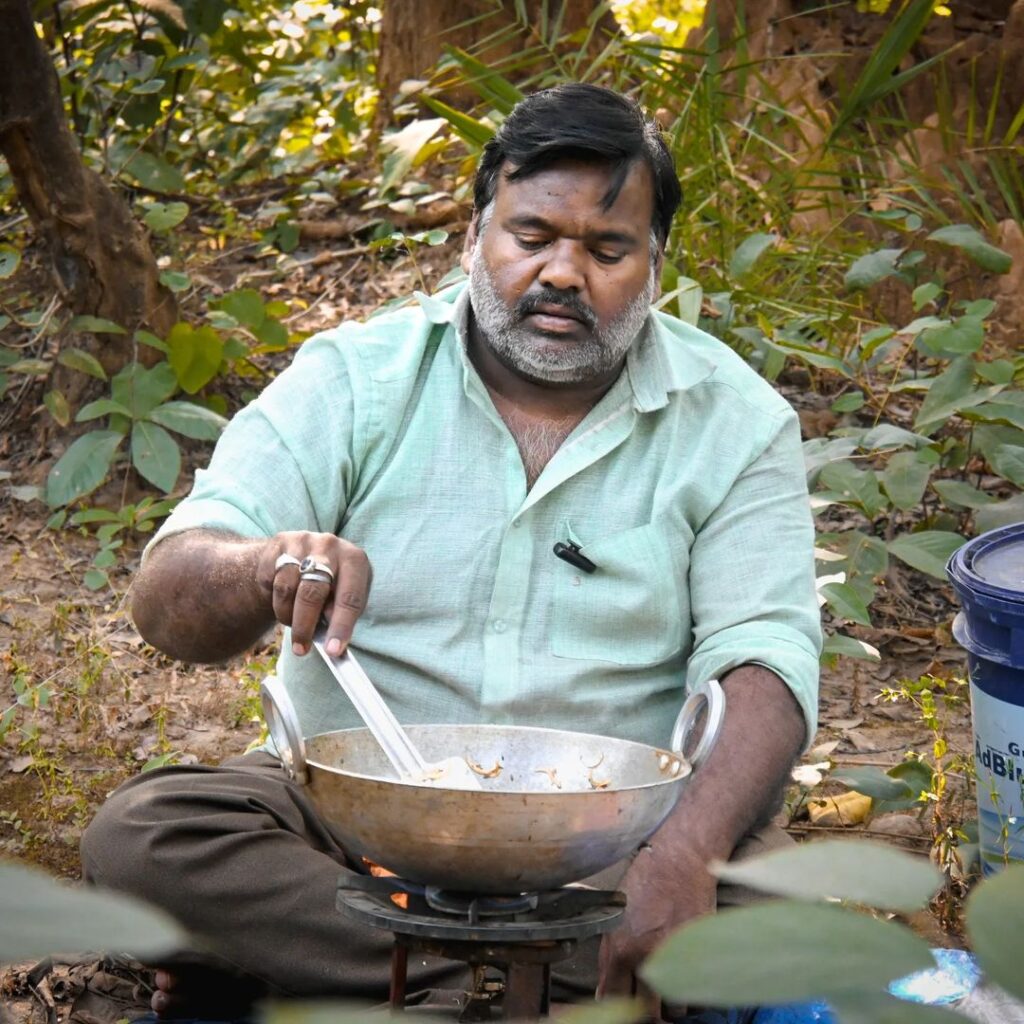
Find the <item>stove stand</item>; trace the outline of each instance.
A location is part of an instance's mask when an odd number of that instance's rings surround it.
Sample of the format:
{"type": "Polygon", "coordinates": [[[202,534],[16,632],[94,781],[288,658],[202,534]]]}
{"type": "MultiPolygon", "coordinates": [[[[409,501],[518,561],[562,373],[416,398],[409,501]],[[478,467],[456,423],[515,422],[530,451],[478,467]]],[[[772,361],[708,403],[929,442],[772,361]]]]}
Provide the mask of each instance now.
{"type": "Polygon", "coordinates": [[[395,933],[391,967],[390,1008],[396,1012],[405,1008],[408,953],[431,955],[467,963],[473,968],[474,986],[459,1020],[480,1021],[492,1018],[492,1007],[500,1001],[500,1020],[536,1021],[549,1013],[551,965],[572,957],[580,940],[614,929],[625,910],[623,893],[572,887],[514,897],[473,896],[468,894],[444,892],[391,877],[380,878],[357,875],[340,879],[336,904],[343,913],[363,923],[395,933]],[[396,905],[390,897],[399,893],[407,895],[407,908],[396,905]],[[504,980],[487,978],[487,967],[501,971],[504,980]]]}

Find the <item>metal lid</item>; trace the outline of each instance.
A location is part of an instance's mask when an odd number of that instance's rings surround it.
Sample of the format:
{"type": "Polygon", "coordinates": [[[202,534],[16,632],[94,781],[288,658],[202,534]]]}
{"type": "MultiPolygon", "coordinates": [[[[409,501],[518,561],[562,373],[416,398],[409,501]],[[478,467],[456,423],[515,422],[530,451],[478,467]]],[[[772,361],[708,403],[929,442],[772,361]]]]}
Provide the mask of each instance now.
{"type": "Polygon", "coordinates": [[[948,564],[947,571],[953,583],[972,592],[985,594],[1006,601],[1024,603],[1024,522],[990,531],[970,541],[954,553],[948,564]]]}

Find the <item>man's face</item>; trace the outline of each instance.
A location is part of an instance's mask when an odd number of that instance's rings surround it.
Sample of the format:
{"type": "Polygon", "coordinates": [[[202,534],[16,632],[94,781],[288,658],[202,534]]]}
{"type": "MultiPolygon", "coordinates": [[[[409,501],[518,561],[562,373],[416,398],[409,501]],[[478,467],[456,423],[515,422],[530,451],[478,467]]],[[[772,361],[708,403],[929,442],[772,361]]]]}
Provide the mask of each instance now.
{"type": "Polygon", "coordinates": [[[612,178],[607,165],[574,161],[562,161],[525,179],[509,182],[501,175],[493,203],[470,229],[462,263],[470,277],[470,294],[476,329],[503,366],[531,382],[568,386],[597,384],[613,378],[639,331],[658,288],[662,254],[651,260],[653,193],[650,171],[641,161],[633,164],[612,207],[601,208],[612,178]]]}

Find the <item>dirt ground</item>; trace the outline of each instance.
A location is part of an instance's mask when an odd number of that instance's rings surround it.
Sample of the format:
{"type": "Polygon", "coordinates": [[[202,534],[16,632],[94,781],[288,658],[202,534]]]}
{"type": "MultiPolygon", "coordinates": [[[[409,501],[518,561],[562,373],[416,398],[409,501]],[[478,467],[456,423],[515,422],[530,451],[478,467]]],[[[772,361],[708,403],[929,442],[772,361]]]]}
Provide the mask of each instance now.
{"type": "MultiPolygon", "coordinates": [[[[59,450],[39,441],[43,414],[39,389],[25,397],[0,444],[0,458],[8,476],[0,482],[0,550],[4,572],[0,614],[0,714],[12,706],[11,725],[0,744],[0,856],[32,863],[71,880],[79,876],[77,846],[82,830],[107,793],[145,766],[171,759],[181,763],[217,761],[242,751],[259,736],[257,686],[274,662],[272,643],[226,666],[201,667],[176,664],[146,645],[132,628],[126,600],[142,549],[138,538],[128,538],[107,589],[88,591],[82,579],[98,546],[85,530],[44,528],[48,512],[40,501],[21,501],[23,487],[41,484],[59,450]]],[[[883,652],[880,664],[845,660],[823,674],[820,733],[807,763],[890,768],[912,751],[929,754],[934,739],[912,706],[881,699],[881,688],[928,673],[949,677],[963,674],[964,662],[949,633],[954,607],[949,587],[897,564],[872,609],[875,627],[849,630],[883,652]]],[[[310,239],[280,270],[244,255],[212,265],[206,279],[226,289],[247,285],[262,288],[264,296],[296,302],[293,326],[309,332],[367,312],[387,298],[438,281],[455,261],[463,224],[454,223],[450,244],[387,262],[362,247],[310,239]]],[[[929,809],[885,815],[857,825],[839,823],[812,825],[806,818],[808,792],[794,789],[784,820],[795,836],[859,830],[927,855],[933,840],[929,809]]],[[[16,1022],[56,1022],[57,1018],[28,987],[23,965],[0,976],[0,997],[16,1022]]],[[[944,728],[950,747],[970,750],[969,717],[965,706],[951,714],[944,728]]],[[[783,390],[811,418],[822,402],[798,379],[783,390]]],[[[121,495],[134,493],[135,481],[118,479],[91,501],[116,507],[121,495]]],[[[924,917],[915,925],[937,944],[954,944],[959,940],[924,917]]],[[[189,473],[183,473],[177,493],[187,492],[189,473]]],[[[193,467],[206,456],[193,451],[188,460],[193,467]]]]}

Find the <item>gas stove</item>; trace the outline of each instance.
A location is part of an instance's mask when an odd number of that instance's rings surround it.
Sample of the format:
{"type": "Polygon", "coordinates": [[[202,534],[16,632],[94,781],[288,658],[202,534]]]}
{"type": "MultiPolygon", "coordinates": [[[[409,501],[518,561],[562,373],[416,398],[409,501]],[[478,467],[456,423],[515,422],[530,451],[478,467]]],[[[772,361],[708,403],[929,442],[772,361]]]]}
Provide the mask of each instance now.
{"type": "Polygon", "coordinates": [[[391,966],[390,1005],[393,1011],[402,1011],[406,1000],[406,974],[409,953],[421,953],[463,962],[473,967],[474,986],[460,1020],[488,1020],[499,1010],[497,1019],[527,1021],[548,1015],[551,965],[572,957],[579,941],[614,929],[626,908],[623,893],[575,886],[512,896],[481,896],[426,887],[399,878],[346,875],[339,882],[336,905],[341,912],[363,923],[393,932],[395,938],[391,966]],[[503,975],[497,981],[487,974],[491,968],[503,975]]]}

